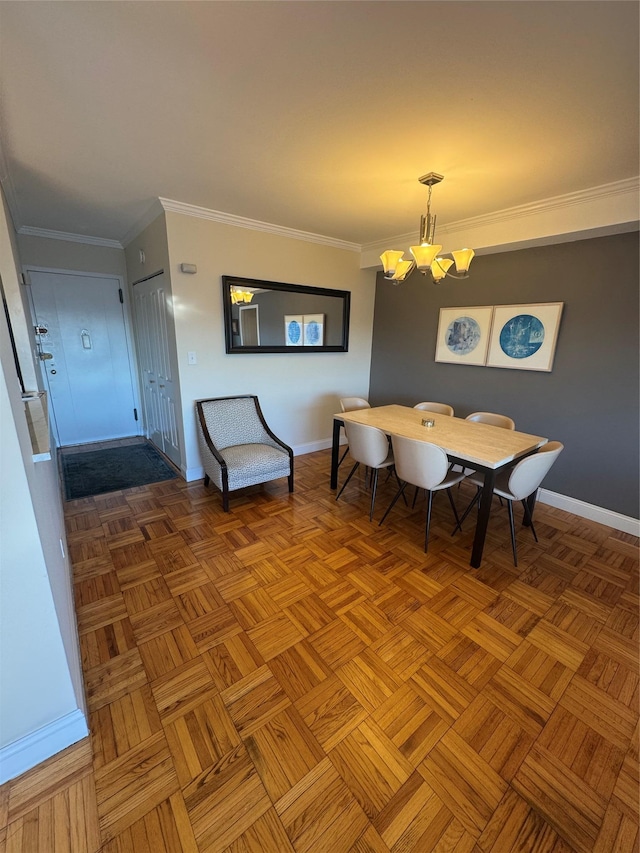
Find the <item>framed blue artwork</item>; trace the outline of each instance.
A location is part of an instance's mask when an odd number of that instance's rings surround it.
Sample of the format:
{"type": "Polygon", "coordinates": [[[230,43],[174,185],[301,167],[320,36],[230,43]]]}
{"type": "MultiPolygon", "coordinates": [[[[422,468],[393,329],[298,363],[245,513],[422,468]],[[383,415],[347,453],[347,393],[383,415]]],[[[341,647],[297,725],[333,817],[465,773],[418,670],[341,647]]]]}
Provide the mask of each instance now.
{"type": "Polygon", "coordinates": [[[305,314],[303,317],[303,338],[305,346],[323,346],[324,338],[324,334],[325,314],[305,314]]]}
{"type": "Polygon", "coordinates": [[[563,302],[494,306],[493,319],[487,366],[551,372],[552,368],[563,306],[563,302]]]}
{"type": "Polygon", "coordinates": [[[285,344],[287,347],[292,346],[303,346],[303,315],[284,315],[285,337],[285,344]]]}
{"type": "Polygon", "coordinates": [[[438,328],[435,361],[481,366],[485,364],[490,335],[493,306],[479,306],[473,307],[441,308],[438,328]]]}

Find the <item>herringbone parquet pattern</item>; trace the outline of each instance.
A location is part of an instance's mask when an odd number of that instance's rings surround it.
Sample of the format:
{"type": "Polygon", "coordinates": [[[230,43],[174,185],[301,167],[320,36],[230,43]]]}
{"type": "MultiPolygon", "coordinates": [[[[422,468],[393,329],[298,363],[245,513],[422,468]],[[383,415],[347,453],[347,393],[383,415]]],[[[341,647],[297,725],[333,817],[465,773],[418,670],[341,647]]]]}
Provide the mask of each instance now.
{"type": "MultiPolygon", "coordinates": [[[[381,486],[374,523],[368,522],[368,495],[357,479],[337,503],[328,486],[329,452],[296,458],[296,492],[289,496],[285,480],[234,495],[229,515],[222,512],[219,493],[178,480],[67,503],[66,510],[91,737],[0,789],[0,853],[418,853],[632,853],[638,849],[638,543],[629,536],[539,504],[535,513],[539,544],[522,527],[519,532],[519,567],[513,567],[505,511],[496,502],[482,569],[468,567],[473,526],[452,539],[449,502],[436,497],[429,555],[423,553],[424,502],[412,510],[399,504],[381,528],[376,524],[394,489],[391,483],[381,486]]],[[[464,485],[455,497],[462,507],[470,494],[464,485]]]]}

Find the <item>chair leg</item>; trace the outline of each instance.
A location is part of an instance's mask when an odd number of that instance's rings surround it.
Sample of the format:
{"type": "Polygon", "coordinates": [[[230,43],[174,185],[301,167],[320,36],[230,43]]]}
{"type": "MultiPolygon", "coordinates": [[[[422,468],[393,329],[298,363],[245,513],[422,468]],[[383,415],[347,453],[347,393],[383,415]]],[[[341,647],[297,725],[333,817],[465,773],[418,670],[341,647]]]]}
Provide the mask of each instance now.
{"type": "Polygon", "coordinates": [[[482,493],[482,489],[478,488],[476,493],[467,507],[464,512],[457,525],[454,529],[451,535],[454,535],[458,528],[461,530],[461,526],[469,514],[472,509],[478,502],[482,493]]]}
{"type": "Polygon", "coordinates": [[[372,492],[370,508],[370,523],[372,520],[375,503],[377,489],[379,469],[375,468],[377,469],[372,469],[372,492]]]}
{"type": "Polygon", "coordinates": [[[407,484],[406,482],[401,484],[400,488],[382,517],[379,523],[379,527],[382,524],[391,510],[395,505],[401,494],[403,494],[407,484]]]}
{"type": "Polygon", "coordinates": [[[349,447],[348,444],[343,454],[338,463],[338,467],[340,467],[340,466],[346,457],[349,451],[349,447]]]}
{"type": "Polygon", "coordinates": [[[524,513],[525,519],[530,527],[535,540],[537,542],[539,541],[533,524],[533,521],[526,499],[521,501],[524,508],[524,513]]]}
{"type": "Polygon", "coordinates": [[[222,495],[223,509],[224,512],[229,512],[229,494],[228,489],[223,489],[222,495]]]}
{"type": "Polygon", "coordinates": [[[430,525],[431,519],[433,496],[433,492],[427,489],[427,512],[425,532],[425,554],[428,550],[428,545],[430,525]]]}
{"type": "MultiPolygon", "coordinates": [[[[392,469],[397,482],[399,488],[400,488],[402,484],[398,477],[397,472],[394,465],[392,469]]],[[[405,504],[405,506],[407,506],[407,502],[406,497],[404,493],[404,491],[402,491],[402,497],[405,504]]]]}
{"type": "Polygon", "coordinates": [[[419,488],[417,485],[415,488],[412,504],[412,509],[416,507],[415,506],[417,498],[419,492],[419,488]]]}
{"type": "Polygon", "coordinates": [[[204,485],[206,488],[209,484],[210,480],[209,475],[205,473],[204,480],[204,485]]]}
{"type": "Polygon", "coordinates": [[[288,489],[291,494],[294,490],[294,479],[293,470],[289,476],[288,474],[288,489]]]}
{"type": "Polygon", "coordinates": [[[514,523],[513,504],[514,503],[510,500],[507,501],[508,508],[510,527],[512,548],[514,561],[514,566],[518,567],[517,566],[517,549],[516,544],[514,523]]]}
{"type": "Polygon", "coordinates": [[[455,504],[452,496],[451,487],[446,490],[456,521],[456,528],[454,528],[454,533],[459,527],[461,530],[461,524],[455,504]]]}
{"type": "Polygon", "coordinates": [[[356,462],[352,468],[344,483],[342,487],[336,496],[336,502],[340,496],[349,482],[351,478],[359,466],[360,462],[356,462]]]}

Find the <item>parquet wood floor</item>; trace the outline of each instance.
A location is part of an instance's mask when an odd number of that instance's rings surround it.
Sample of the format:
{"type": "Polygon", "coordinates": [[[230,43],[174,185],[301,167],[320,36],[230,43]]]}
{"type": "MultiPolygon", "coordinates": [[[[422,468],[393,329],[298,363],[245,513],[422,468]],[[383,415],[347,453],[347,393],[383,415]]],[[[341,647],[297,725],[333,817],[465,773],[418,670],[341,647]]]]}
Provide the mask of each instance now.
{"type": "MultiPolygon", "coordinates": [[[[413,510],[399,504],[381,528],[376,523],[394,491],[392,483],[381,485],[374,524],[368,521],[369,498],[361,478],[350,485],[338,503],[328,488],[329,451],[296,458],[296,492],[289,496],[285,480],[235,494],[225,515],[218,492],[177,480],[67,503],[65,507],[91,737],[0,788],[0,853],[632,853],[638,850],[638,542],[629,536],[542,505],[537,506],[538,545],[525,528],[519,528],[519,567],[513,567],[505,509],[495,504],[482,568],[469,568],[473,524],[453,538],[449,502],[436,496],[429,555],[423,553],[424,501],[413,510]]],[[[464,487],[454,495],[462,507],[470,492],[464,487]]]]}

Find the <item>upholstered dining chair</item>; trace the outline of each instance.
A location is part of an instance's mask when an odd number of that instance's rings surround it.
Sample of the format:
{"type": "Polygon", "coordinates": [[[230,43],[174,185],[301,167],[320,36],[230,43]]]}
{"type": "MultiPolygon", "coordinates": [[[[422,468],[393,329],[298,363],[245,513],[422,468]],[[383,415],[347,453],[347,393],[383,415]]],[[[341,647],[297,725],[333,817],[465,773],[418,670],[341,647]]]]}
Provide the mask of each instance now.
{"type": "Polygon", "coordinates": [[[427,510],[425,532],[425,553],[428,549],[429,533],[431,520],[433,495],[436,491],[446,490],[457,524],[460,522],[451,491],[452,486],[464,479],[464,472],[455,472],[451,470],[446,452],[436,445],[423,441],[393,435],[391,439],[395,462],[396,474],[402,484],[381,519],[380,524],[384,521],[408,484],[415,485],[417,489],[425,489],[427,496],[427,510]]]}
{"type": "MultiPolygon", "coordinates": [[[[514,524],[513,501],[521,501],[524,508],[524,517],[531,529],[534,539],[538,540],[527,500],[537,490],[564,447],[560,441],[549,441],[534,454],[526,457],[509,469],[498,473],[494,487],[493,493],[507,501],[514,566],[517,566],[517,550],[514,524]]],[[[453,532],[459,529],[473,507],[479,502],[484,482],[484,475],[475,473],[468,477],[467,481],[477,486],[476,492],[453,532]]]]}
{"type": "Polygon", "coordinates": [[[293,491],[293,450],[273,433],[265,421],[257,396],[253,395],[242,395],[196,401],[199,447],[205,474],[204,485],[208,486],[211,481],[221,490],[224,511],[229,512],[229,492],[284,477],[288,478],[289,493],[293,491]]]}
{"type": "Polygon", "coordinates": [[[454,415],[454,409],[451,405],[435,402],[421,402],[412,407],[416,409],[446,415],[453,417],[454,415]]]}
{"type": "Polygon", "coordinates": [[[345,429],[351,455],[355,462],[344,483],[336,496],[336,501],[340,497],[361,463],[371,470],[371,486],[370,521],[372,520],[376,497],[379,470],[384,469],[393,470],[394,458],[386,433],[377,428],[353,422],[345,422],[345,429]]]}
{"type": "Polygon", "coordinates": [[[465,420],[480,423],[482,423],[506,429],[515,430],[515,421],[508,416],[495,413],[487,412],[474,412],[466,417],[465,420]]]}
{"type": "MultiPolygon", "coordinates": [[[[476,422],[511,430],[515,430],[515,421],[508,416],[500,414],[488,412],[474,412],[466,417],[465,420],[476,422]]],[[[464,468],[465,476],[475,473],[475,469],[469,468],[464,468]]]]}
{"type": "Polygon", "coordinates": [[[370,403],[365,398],[357,397],[346,397],[340,399],[341,412],[346,412],[369,408],[371,408],[370,403]]]}
{"type": "MultiPolygon", "coordinates": [[[[341,411],[343,412],[355,411],[363,409],[371,408],[370,403],[365,398],[357,397],[346,397],[340,399],[340,403],[341,411]]],[[[338,463],[338,469],[349,452],[349,446],[348,443],[338,463]]]]}

